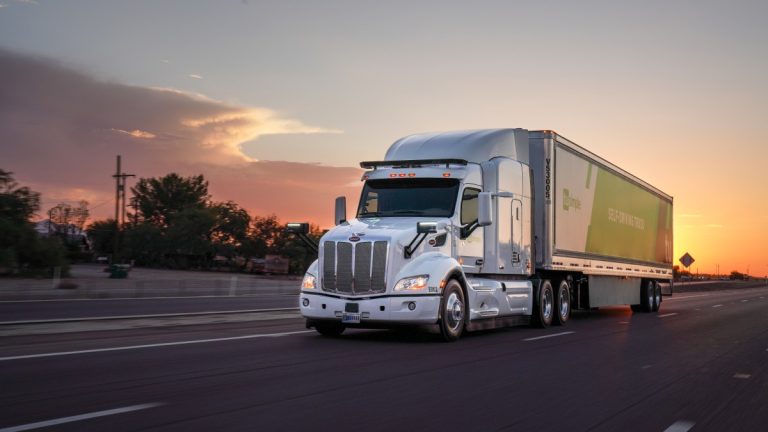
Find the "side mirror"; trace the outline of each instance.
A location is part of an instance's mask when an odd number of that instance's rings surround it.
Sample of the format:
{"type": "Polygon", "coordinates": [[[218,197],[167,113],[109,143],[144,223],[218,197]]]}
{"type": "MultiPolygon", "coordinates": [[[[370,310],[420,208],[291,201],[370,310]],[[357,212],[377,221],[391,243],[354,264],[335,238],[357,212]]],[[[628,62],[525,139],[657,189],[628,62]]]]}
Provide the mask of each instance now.
{"type": "Polygon", "coordinates": [[[286,226],[286,232],[293,234],[309,234],[309,223],[288,223],[286,226]]]}
{"type": "Polygon", "coordinates": [[[336,225],[340,225],[342,223],[347,221],[346,212],[346,199],[344,196],[336,197],[335,206],[335,216],[334,220],[336,225]]]}
{"type": "Polygon", "coordinates": [[[426,234],[437,233],[438,227],[438,226],[437,222],[418,222],[417,225],[417,233],[420,234],[426,234]]]}
{"type": "Polygon", "coordinates": [[[479,226],[487,226],[493,224],[492,211],[492,193],[488,192],[481,192],[478,196],[478,222],[477,222],[479,226]]]}

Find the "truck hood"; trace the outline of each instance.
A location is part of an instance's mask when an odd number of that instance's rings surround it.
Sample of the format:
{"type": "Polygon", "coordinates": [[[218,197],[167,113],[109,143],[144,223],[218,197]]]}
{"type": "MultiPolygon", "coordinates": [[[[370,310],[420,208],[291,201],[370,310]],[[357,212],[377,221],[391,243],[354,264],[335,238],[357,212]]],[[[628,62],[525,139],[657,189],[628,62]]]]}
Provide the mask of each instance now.
{"type": "Polygon", "coordinates": [[[389,217],[387,218],[376,218],[354,219],[333,228],[323,237],[321,241],[349,241],[350,238],[357,237],[362,241],[385,240],[390,241],[393,247],[396,245],[402,248],[409,244],[416,235],[416,222],[430,221],[450,223],[450,219],[438,218],[389,217]]]}

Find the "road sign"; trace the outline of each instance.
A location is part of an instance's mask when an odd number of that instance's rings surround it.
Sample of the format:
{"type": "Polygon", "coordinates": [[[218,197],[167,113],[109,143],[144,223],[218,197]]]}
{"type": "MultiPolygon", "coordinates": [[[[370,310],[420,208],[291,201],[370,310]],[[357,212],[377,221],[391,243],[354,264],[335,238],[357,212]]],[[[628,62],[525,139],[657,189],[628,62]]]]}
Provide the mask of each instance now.
{"type": "Polygon", "coordinates": [[[686,252],[679,260],[686,268],[690,267],[695,261],[695,260],[690,254],[686,252]]]}

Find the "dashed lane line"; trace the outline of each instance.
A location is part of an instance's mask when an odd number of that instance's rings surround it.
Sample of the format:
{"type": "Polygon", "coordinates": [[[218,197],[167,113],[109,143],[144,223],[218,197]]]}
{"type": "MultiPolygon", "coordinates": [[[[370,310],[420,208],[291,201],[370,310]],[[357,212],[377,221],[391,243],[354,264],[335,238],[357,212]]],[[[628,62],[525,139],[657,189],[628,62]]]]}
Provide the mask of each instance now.
{"type": "Polygon", "coordinates": [[[48,420],[15,426],[0,428],[0,432],[18,432],[64,424],[101,417],[138,411],[165,405],[162,403],[144,403],[146,404],[135,405],[77,415],[48,420]]]}
{"type": "Polygon", "coordinates": [[[549,338],[555,337],[562,336],[575,333],[574,331],[568,331],[564,332],[556,333],[553,334],[542,336],[523,339],[523,341],[532,341],[549,338]]]}
{"type": "Polygon", "coordinates": [[[686,420],[679,420],[674,423],[664,430],[664,432],[686,432],[692,428],[695,424],[694,422],[686,420]]]}
{"type": "Polygon", "coordinates": [[[117,351],[140,349],[173,346],[216,342],[249,339],[279,337],[314,332],[314,330],[297,331],[265,334],[256,334],[230,337],[182,341],[150,344],[105,348],[75,351],[71,351],[48,353],[25,355],[0,357],[0,361],[6,361],[60,356],[117,351]]]}

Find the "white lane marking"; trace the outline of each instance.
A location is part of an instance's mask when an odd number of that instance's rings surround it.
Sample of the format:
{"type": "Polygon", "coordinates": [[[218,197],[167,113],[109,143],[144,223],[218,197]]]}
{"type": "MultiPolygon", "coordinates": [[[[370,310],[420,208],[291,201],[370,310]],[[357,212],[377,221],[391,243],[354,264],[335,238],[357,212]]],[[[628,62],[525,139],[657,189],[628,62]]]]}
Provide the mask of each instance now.
{"type": "Polygon", "coordinates": [[[721,304],[716,304],[718,305],[713,305],[712,308],[718,308],[724,306],[721,304]]]}
{"type": "Polygon", "coordinates": [[[0,357],[0,361],[5,361],[36,358],[60,356],[93,353],[115,351],[149,348],[181,345],[205,343],[236,340],[286,336],[291,335],[315,332],[311,330],[298,331],[277,333],[265,334],[257,334],[231,337],[195,340],[172,342],[138,345],[120,347],[104,348],[74,351],[13,356],[5,357],[0,357]]]}
{"type": "Polygon", "coordinates": [[[670,297],[666,299],[664,299],[664,301],[681,300],[692,298],[703,297],[711,296],[711,294],[701,294],[697,295],[693,295],[678,297],[670,297]]]}
{"type": "Polygon", "coordinates": [[[664,430],[664,432],[686,432],[692,428],[696,423],[686,420],[679,420],[674,423],[664,430]]]}
{"type": "Polygon", "coordinates": [[[658,318],[663,318],[672,316],[677,315],[679,314],[677,313],[666,313],[668,314],[658,315],[658,318]]]}
{"type": "Polygon", "coordinates": [[[652,367],[652,365],[645,365],[640,368],[642,369],[648,369],[652,367]]]}
{"type": "Polygon", "coordinates": [[[629,324],[629,322],[625,321],[622,321],[618,322],[618,324],[629,324]]]}
{"type": "Polygon", "coordinates": [[[748,302],[750,300],[746,299],[741,300],[742,303],[748,302]]]}
{"type": "Polygon", "coordinates": [[[0,300],[0,304],[5,303],[24,303],[47,302],[92,302],[90,301],[100,302],[134,300],[138,301],[145,300],[168,299],[199,299],[222,298],[233,299],[231,298],[244,299],[258,297],[281,296],[299,296],[298,292],[294,293],[268,293],[248,294],[232,296],[226,295],[200,295],[178,296],[160,296],[138,297],[125,297],[103,298],[66,298],[44,299],[12,300],[0,300]]]}
{"type": "Polygon", "coordinates": [[[103,316],[89,317],[29,320],[9,321],[1,321],[0,325],[44,324],[49,323],[88,321],[116,320],[123,319],[136,319],[159,318],[210,315],[234,314],[251,313],[282,312],[298,311],[299,307],[292,307],[290,308],[278,308],[258,309],[236,310],[214,311],[192,312],[169,313],[159,314],[131,315],[103,316]]]}
{"type": "Polygon", "coordinates": [[[136,405],[100,411],[72,416],[15,426],[0,429],[0,432],[17,432],[41,428],[84,420],[101,417],[119,414],[137,411],[156,407],[164,405],[163,403],[147,403],[136,405]]]}
{"type": "Polygon", "coordinates": [[[751,374],[741,373],[737,373],[733,375],[733,378],[740,379],[749,379],[751,376],[751,374]]]}
{"type": "Polygon", "coordinates": [[[576,333],[573,331],[568,331],[564,332],[556,333],[553,334],[542,336],[523,339],[523,341],[531,341],[543,339],[548,338],[561,336],[576,333]]]}

